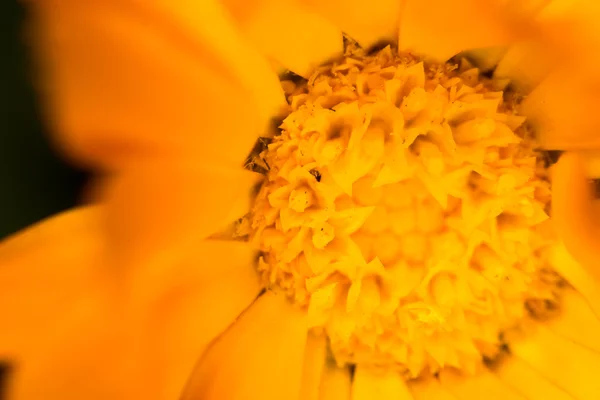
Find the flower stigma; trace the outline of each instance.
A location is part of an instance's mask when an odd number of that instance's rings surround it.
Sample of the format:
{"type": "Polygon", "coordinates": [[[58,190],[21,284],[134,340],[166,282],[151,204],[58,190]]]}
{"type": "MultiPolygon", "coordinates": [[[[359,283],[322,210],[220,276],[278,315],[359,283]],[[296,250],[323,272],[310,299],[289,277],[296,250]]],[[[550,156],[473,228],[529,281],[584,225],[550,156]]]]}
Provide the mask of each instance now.
{"type": "Polygon", "coordinates": [[[502,82],[485,76],[465,59],[441,64],[426,62],[410,54],[400,54],[390,46],[371,54],[351,46],[342,59],[318,69],[306,82],[281,81],[291,109],[277,133],[256,157],[266,173],[251,210],[238,228],[260,251],[258,269],[266,287],[284,291],[295,304],[307,310],[310,328],[327,336],[331,357],[338,363],[399,370],[407,379],[434,373],[447,366],[472,374],[487,360],[496,360],[507,347],[504,334],[524,321],[553,313],[558,304],[563,283],[549,265],[548,254],[555,241],[549,222],[550,188],[547,165],[523,116],[518,115],[520,95],[502,82]]]}

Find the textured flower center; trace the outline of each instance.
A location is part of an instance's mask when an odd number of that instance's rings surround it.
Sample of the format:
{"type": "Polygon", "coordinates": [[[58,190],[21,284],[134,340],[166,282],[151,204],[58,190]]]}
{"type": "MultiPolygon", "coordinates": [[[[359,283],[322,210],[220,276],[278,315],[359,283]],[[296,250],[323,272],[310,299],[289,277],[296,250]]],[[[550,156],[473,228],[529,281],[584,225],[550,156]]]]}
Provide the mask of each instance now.
{"type": "Polygon", "coordinates": [[[558,297],[557,278],[548,266],[546,254],[553,241],[547,216],[550,194],[546,170],[521,117],[516,112],[518,100],[463,60],[460,65],[424,63],[409,55],[398,55],[389,47],[369,56],[357,51],[347,54],[342,60],[317,71],[305,85],[283,82],[292,110],[280,127],[281,131],[258,157],[268,171],[249,218],[251,239],[260,249],[259,269],[267,286],[285,290],[294,302],[307,309],[310,326],[327,334],[332,355],[338,362],[399,369],[411,378],[449,366],[472,372],[486,358],[495,358],[501,349],[503,332],[517,325],[533,309],[537,314],[553,307],[558,297]]]}

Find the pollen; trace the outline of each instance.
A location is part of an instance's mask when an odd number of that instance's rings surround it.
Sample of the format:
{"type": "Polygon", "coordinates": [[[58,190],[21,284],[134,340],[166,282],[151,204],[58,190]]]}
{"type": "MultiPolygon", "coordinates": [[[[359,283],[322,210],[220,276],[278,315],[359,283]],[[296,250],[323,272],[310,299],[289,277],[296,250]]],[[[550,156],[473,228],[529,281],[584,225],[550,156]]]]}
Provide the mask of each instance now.
{"type": "Polygon", "coordinates": [[[293,302],[307,310],[310,327],[327,335],[331,354],[340,365],[353,364],[400,370],[409,379],[450,367],[468,372],[475,371],[486,360],[495,359],[506,346],[503,334],[534,314],[556,307],[561,288],[547,261],[554,240],[548,218],[550,185],[546,167],[524,118],[518,114],[519,97],[494,80],[485,77],[465,59],[456,63],[432,64],[388,47],[373,54],[351,50],[340,60],[317,70],[306,83],[284,82],[291,111],[259,157],[269,169],[247,218],[251,240],[261,252],[257,267],[267,287],[285,291],[293,302]]]}

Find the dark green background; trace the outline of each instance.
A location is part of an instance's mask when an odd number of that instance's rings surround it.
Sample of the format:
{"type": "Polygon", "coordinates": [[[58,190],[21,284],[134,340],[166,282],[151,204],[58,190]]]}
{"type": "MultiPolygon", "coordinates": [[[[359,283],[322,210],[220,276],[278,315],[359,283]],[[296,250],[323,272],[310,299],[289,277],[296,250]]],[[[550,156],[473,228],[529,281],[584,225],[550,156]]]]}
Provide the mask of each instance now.
{"type": "Polygon", "coordinates": [[[25,3],[14,0],[1,0],[0,5],[0,53],[2,57],[0,64],[0,121],[0,238],[1,238],[56,212],[70,207],[75,203],[82,184],[85,178],[84,174],[67,165],[52,149],[47,137],[46,127],[40,117],[39,108],[39,101],[36,97],[31,70],[30,50],[25,38],[23,21],[26,17],[25,3]]]}

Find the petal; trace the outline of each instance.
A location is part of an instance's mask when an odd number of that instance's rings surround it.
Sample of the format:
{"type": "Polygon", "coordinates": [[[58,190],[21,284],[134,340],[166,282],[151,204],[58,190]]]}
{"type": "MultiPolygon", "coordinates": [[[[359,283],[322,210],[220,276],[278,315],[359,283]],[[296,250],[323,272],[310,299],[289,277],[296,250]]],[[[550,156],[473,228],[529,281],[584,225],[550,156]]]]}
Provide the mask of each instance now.
{"type": "Polygon", "coordinates": [[[308,78],[320,64],[342,54],[343,48],[343,41],[341,31],[324,18],[304,7],[296,0],[255,0],[250,2],[235,0],[227,0],[226,4],[240,25],[240,29],[248,40],[267,57],[299,75],[308,78]]]}
{"type": "Polygon", "coordinates": [[[203,399],[201,400],[226,399],[231,400],[252,398],[257,396],[264,400],[299,399],[300,387],[307,329],[306,318],[303,312],[296,309],[282,296],[268,292],[262,296],[211,346],[200,360],[181,400],[203,399]]]}
{"type": "Polygon", "coordinates": [[[305,400],[319,400],[319,394],[322,376],[326,365],[326,357],[327,345],[326,336],[322,334],[309,333],[306,344],[305,355],[303,366],[302,381],[300,391],[300,399],[305,400]]]}
{"type": "Polygon", "coordinates": [[[365,49],[382,42],[397,42],[398,36],[401,0],[375,0],[367,2],[363,0],[330,0],[326,1],[312,0],[302,0],[319,13],[335,24],[341,30],[355,40],[365,49]]]}
{"type": "Polygon", "coordinates": [[[498,370],[494,372],[504,383],[529,400],[545,400],[549,399],[556,400],[573,400],[573,398],[561,389],[550,382],[529,365],[521,360],[514,358],[508,358],[500,363],[498,370]]]}
{"type": "Polygon", "coordinates": [[[410,389],[415,400],[429,400],[433,399],[438,400],[457,400],[451,393],[446,390],[442,388],[438,380],[433,378],[429,379],[424,379],[420,381],[411,382],[410,389]]]}
{"type": "Polygon", "coordinates": [[[444,61],[465,50],[496,46],[508,44],[523,34],[524,27],[518,24],[515,16],[509,13],[510,7],[503,8],[500,1],[458,0],[451,1],[443,0],[406,0],[401,12],[399,40],[399,49],[405,51],[412,51],[440,61],[444,61]]]}
{"type": "MultiPolygon", "coordinates": [[[[600,84],[596,72],[600,66],[600,58],[597,50],[600,46],[600,36],[597,29],[600,18],[600,7],[597,2],[582,0],[552,0],[538,15],[536,21],[540,28],[540,37],[545,54],[543,60],[545,64],[552,63],[552,71],[525,100],[522,106],[522,111],[535,125],[542,145],[549,149],[583,149],[600,146],[598,131],[600,127],[600,118],[597,114],[596,105],[600,100],[598,89],[600,84]]],[[[532,69],[536,68],[530,64],[523,68],[532,69]]]]}
{"type": "Polygon", "coordinates": [[[139,320],[139,334],[138,345],[146,350],[141,353],[145,360],[141,363],[148,368],[145,375],[164,399],[175,399],[179,397],[198,359],[211,341],[225,330],[258,296],[260,289],[258,274],[255,268],[253,250],[247,242],[206,241],[194,247],[192,254],[185,254],[182,262],[169,264],[169,268],[157,270],[157,274],[145,275],[143,280],[136,283],[137,310],[134,314],[139,320]]]}
{"type": "Polygon", "coordinates": [[[2,324],[0,331],[0,358],[17,358],[26,353],[32,344],[40,340],[40,332],[49,332],[61,317],[116,277],[116,271],[100,263],[105,246],[101,222],[104,210],[99,207],[86,207],[63,213],[35,225],[3,241],[0,247],[0,282],[2,295],[0,297],[0,317],[2,324]]]}
{"type": "Polygon", "coordinates": [[[352,400],[368,400],[372,399],[387,400],[413,400],[412,396],[409,391],[404,379],[400,374],[393,371],[388,371],[380,373],[375,372],[366,367],[358,366],[355,371],[354,378],[352,385],[352,400]]]}
{"type": "Polygon", "coordinates": [[[320,387],[319,400],[351,400],[351,378],[349,368],[342,368],[337,366],[332,363],[328,363],[325,367],[322,376],[320,387]]]}
{"type": "Polygon", "coordinates": [[[60,324],[36,346],[30,352],[36,356],[25,359],[22,375],[16,382],[15,399],[38,399],[41,393],[48,393],[50,399],[66,398],[117,399],[138,398],[164,400],[178,398],[198,358],[213,339],[227,328],[235,319],[256,297],[260,289],[258,278],[252,262],[253,251],[247,243],[208,241],[194,248],[195,253],[183,262],[170,262],[168,271],[163,268],[160,274],[147,275],[135,282],[134,291],[128,298],[135,300],[133,304],[119,303],[111,309],[104,304],[88,301],[80,306],[64,326],[60,324]],[[120,370],[114,365],[127,365],[127,370],[120,370]],[[62,371],[58,378],[48,371],[62,371]],[[102,375],[102,381],[98,381],[97,375],[102,375]],[[126,381],[118,376],[127,376],[126,381]],[[69,382],[79,382],[72,386],[69,382]]]}
{"type": "Polygon", "coordinates": [[[120,257],[130,264],[145,261],[159,254],[164,254],[176,248],[188,246],[192,242],[201,240],[216,232],[233,220],[228,220],[235,205],[242,199],[249,199],[256,180],[256,174],[240,169],[222,169],[194,162],[190,163],[165,160],[163,162],[141,163],[131,167],[108,183],[105,194],[109,206],[108,213],[108,223],[112,242],[120,257]]]}
{"type": "Polygon", "coordinates": [[[19,364],[12,379],[9,383],[7,392],[9,400],[104,400],[108,399],[123,400],[135,398],[158,399],[145,383],[132,363],[123,328],[125,323],[114,302],[99,295],[84,302],[80,302],[78,307],[70,311],[54,328],[51,332],[44,332],[43,340],[34,347],[35,357],[29,357],[19,364]]]}
{"type": "Polygon", "coordinates": [[[576,153],[564,153],[553,168],[552,175],[553,184],[552,191],[552,215],[558,234],[573,257],[595,278],[600,278],[600,273],[597,262],[600,258],[600,247],[598,223],[600,217],[594,199],[591,182],[588,180],[583,157],[576,153]]]}
{"type": "Polygon", "coordinates": [[[492,373],[485,369],[477,372],[475,375],[461,375],[455,372],[449,370],[445,370],[440,373],[440,380],[443,388],[447,390],[451,393],[459,400],[470,400],[479,398],[481,394],[485,394],[486,399],[491,400],[505,400],[503,399],[526,400],[501,381],[492,373]]]}
{"type": "Polygon", "coordinates": [[[597,281],[591,276],[589,272],[578,263],[562,244],[557,244],[551,250],[549,254],[549,262],[553,269],[573,286],[575,290],[583,296],[588,304],[591,308],[596,316],[600,316],[600,292],[597,281]]]}
{"type": "Polygon", "coordinates": [[[600,102],[600,95],[598,89],[600,82],[589,79],[592,72],[574,68],[556,69],[545,78],[527,97],[523,102],[521,112],[534,124],[541,146],[551,150],[577,150],[596,149],[600,148],[600,135],[597,131],[600,127],[600,117],[596,111],[597,106],[600,102]]]}
{"type": "Polygon", "coordinates": [[[494,78],[501,79],[507,78],[519,84],[521,89],[528,92],[537,86],[549,72],[552,66],[552,62],[547,51],[538,40],[530,39],[526,41],[521,41],[510,46],[499,61],[494,72],[494,78]]]}
{"type": "Polygon", "coordinates": [[[130,0],[116,2],[90,1],[56,1],[32,2],[35,13],[35,24],[50,112],[62,146],[79,160],[111,169],[118,168],[135,158],[167,154],[175,154],[227,165],[240,166],[257,137],[267,128],[267,123],[285,102],[277,78],[270,70],[268,63],[246,45],[234,28],[228,15],[216,1],[142,2],[130,0]]]}
{"type": "Polygon", "coordinates": [[[600,321],[583,296],[574,290],[567,290],[562,293],[560,301],[560,316],[553,318],[547,322],[548,328],[557,334],[580,345],[587,347],[600,353],[600,321]]]}
{"type": "Polygon", "coordinates": [[[600,398],[600,382],[596,379],[590,379],[590,371],[596,371],[600,366],[600,354],[580,346],[567,339],[561,337],[553,333],[548,329],[542,326],[537,326],[535,332],[528,332],[525,339],[511,341],[510,348],[512,354],[522,360],[541,373],[545,378],[577,399],[591,399],[600,398]]]}

